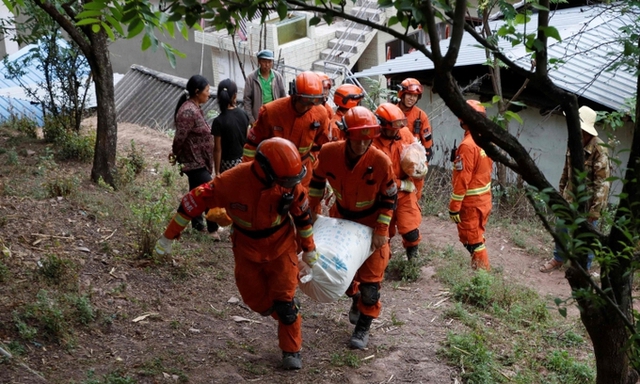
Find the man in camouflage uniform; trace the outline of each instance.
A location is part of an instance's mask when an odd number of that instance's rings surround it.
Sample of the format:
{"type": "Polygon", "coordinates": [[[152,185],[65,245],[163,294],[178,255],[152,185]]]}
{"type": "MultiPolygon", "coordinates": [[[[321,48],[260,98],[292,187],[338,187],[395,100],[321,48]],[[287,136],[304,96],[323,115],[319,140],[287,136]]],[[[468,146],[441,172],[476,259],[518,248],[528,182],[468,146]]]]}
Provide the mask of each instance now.
{"type": "MultiPolygon", "coordinates": [[[[610,183],[608,179],[610,175],[610,164],[607,150],[602,140],[598,138],[598,134],[594,126],[596,121],[596,112],[587,106],[579,108],[579,115],[581,120],[582,136],[585,157],[584,170],[587,174],[587,191],[589,195],[588,205],[589,209],[588,220],[591,225],[596,226],[602,210],[607,206],[610,183]]],[[[559,190],[568,202],[572,202],[572,173],[570,156],[568,151],[567,153],[564,168],[559,184],[559,190]]],[[[564,261],[560,254],[560,249],[556,243],[553,257],[540,267],[541,272],[548,273],[561,267],[564,261]]],[[[587,270],[589,269],[594,257],[593,252],[588,253],[587,270]]]]}

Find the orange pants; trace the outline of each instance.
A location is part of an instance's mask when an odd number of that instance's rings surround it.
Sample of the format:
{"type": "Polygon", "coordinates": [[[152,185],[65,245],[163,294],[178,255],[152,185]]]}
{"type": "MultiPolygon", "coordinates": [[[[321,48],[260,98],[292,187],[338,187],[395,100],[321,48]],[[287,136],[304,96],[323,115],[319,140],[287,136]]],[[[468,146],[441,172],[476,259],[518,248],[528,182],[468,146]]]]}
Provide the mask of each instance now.
{"type": "Polygon", "coordinates": [[[461,222],[457,224],[459,238],[464,246],[481,244],[472,253],[472,257],[471,264],[474,269],[480,268],[490,270],[488,255],[484,242],[485,227],[492,207],[490,199],[486,199],[486,195],[469,199],[468,197],[464,200],[460,210],[460,214],[461,222]]]}
{"type": "Polygon", "coordinates": [[[404,248],[417,245],[421,242],[421,236],[418,231],[418,237],[416,240],[408,241],[404,238],[404,235],[414,230],[418,230],[422,220],[421,211],[420,207],[418,203],[416,193],[412,193],[399,191],[398,194],[397,206],[389,226],[389,236],[391,240],[396,232],[396,227],[399,234],[403,236],[402,243],[404,248]]]}
{"type": "MultiPolygon", "coordinates": [[[[351,297],[358,293],[360,283],[372,283],[377,284],[378,292],[381,288],[381,283],[384,277],[384,273],[389,261],[390,253],[390,249],[389,244],[385,244],[379,249],[373,252],[358,270],[351,285],[345,294],[351,297]]],[[[358,308],[361,314],[377,318],[381,311],[382,306],[379,299],[375,305],[364,305],[361,296],[358,303],[358,308]]]]}
{"type": "MultiPolygon", "coordinates": [[[[298,269],[297,265],[298,259],[295,251],[290,251],[269,262],[261,263],[252,262],[241,255],[235,255],[235,276],[236,284],[244,302],[254,311],[260,313],[268,313],[276,301],[289,302],[293,300],[298,283],[298,269]]],[[[286,325],[281,322],[275,310],[270,316],[279,321],[278,331],[279,347],[284,352],[299,352],[302,346],[301,323],[301,318],[298,314],[296,321],[290,325],[286,325]]]]}

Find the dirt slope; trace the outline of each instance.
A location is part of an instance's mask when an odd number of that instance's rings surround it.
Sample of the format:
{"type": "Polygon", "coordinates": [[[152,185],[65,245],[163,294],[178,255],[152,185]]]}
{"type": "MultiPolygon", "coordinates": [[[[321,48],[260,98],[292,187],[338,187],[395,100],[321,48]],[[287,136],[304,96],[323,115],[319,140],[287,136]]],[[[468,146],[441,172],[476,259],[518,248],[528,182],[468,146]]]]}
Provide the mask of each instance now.
{"type": "MultiPolygon", "coordinates": [[[[277,345],[275,320],[256,315],[235,299],[240,297],[233,282],[233,264],[229,241],[213,242],[185,232],[179,248],[185,256],[196,247],[207,246],[211,257],[196,260],[178,259],[175,266],[154,267],[107,256],[101,244],[106,238],[113,255],[123,251],[130,240],[118,224],[96,219],[66,199],[38,201],[16,197],[0,197],[0,211],[12,220],[0,230],[2,241],[11,246],[14,262],[32,269],[50,248],[83,260],[79,276],[82,290],[90,294],[101,316],[98,324],[76,335],[75,347],[65,350],[42,341],[29,346],[29,367],[43,374],[50,383],[83,382],[91,369],[98,377],[119,370],[137,378],[139,383],[180,382],[187,376],[190,383],[234,383],[257,382],[304,383],[454,383],[457,373],[436,354],[448,332],[459,325],[442,315],[450,305],[430,265],[423,267],[421,278],[413,283],[387,282],[382,291],[383,313],[374,324],[369,350],[350,352],[347,343],[353,326],[348,323],[346,312],[350,303],[346,299],[330,304],[319,304],[301,294],[303,321],[303,371],[285,372],[277,368],[281,358],[277,345]],[[354,355],[365,361],[358,367],[347,366],[354,355]],[[180,269],[181,265],[198,267],[199,275],[192,275],[189,268],[180,269]],[[176,273],[176,269],[187,271],[185,277],[176,273]],[[235,321],[233,316],[242,317],[244,321],[235,321]],[[147,313],[143,320],[133,321],[147,313]]],[[[491,227],[487,234],[487,245],[493,267],[504,269],[504,274],[550,297],[568,296],[569,290],[562,273],[543,275],[536,270],[543,259],[513,245],[509,234],[491,227]]],[[[158,132],[126,124],[119,124],[119,147],[127,148],[131,139],[149,155],[151,164],[165,161],[172,141],[158,132]]],[[[452,246],[460,252],[466,252],[458,242],[455,227],[447,219],[427,216],[422,222],[423,248],[452,246]]],[[[20,365],[0,365],[0,383],[39,383],[44,382],[20,365]]],[[[0,323],[11,324],[11,308],[6,305],[8,295],[20,295],[20,289],[0,293],[0,323]]],[[[8,327],[0,327],[0,341],[9,342],[8,327]]],[[[549,249],[549,244],[537,243],[531,246],[549,249]]],[[[25,277],[23,284],[31,284],[25,277]]]]}

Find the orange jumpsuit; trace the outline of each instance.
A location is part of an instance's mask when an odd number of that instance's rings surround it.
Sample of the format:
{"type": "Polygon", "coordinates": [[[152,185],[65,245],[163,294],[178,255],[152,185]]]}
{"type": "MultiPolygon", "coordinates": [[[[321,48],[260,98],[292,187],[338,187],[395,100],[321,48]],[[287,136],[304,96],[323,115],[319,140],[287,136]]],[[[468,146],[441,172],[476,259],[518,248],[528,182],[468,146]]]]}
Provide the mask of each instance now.
{"type": "Polygon", "coordinates": [[[344,131],[338,127],[337,122],[341,123],[344,113],[338,108],[335,112],[329,123],[329,135],[330,141],[337,141],[346,139],[344,131]]]}
{"type": "Polygon", "coordinates": [[[459,212],[461,222],[457,224],[459,239],[471,253],[472,259],[472,267],[477,268],[490,269],[489,261],[484,238],[485,226],[492,208],[491,181],[492,168],[493,162],[486,154],[484,150],[475,143],[469,131],[465,130],[464,138],[456,152],[456,157],[453,164],[453,175],[452,179],[453,187],[449,208],[450,212],[459,212]]]}
{"type": "Polygon", "coordinates": [[[312,174],[314,159],[310,154],[314,146],[320,146],[328,141],[328,127],[329,119],[324,105],[315,106],[301,116],[295,111],[292,98],[288,96],[271,102],[262,106],[259,112],[258,118],[248,134],[248,138],[243,150],[243,161],[250,161],[254,159],[257,145],[264,140],[273,137],[282,137],[292,142],[297,147],[307,171],[307,175],[302,181],[303,186],[308,187],[312,174]]]}
{"type": "Polygon", "coordinates": [[[233,220],[233,228],[231,234],[235,264],[235,274],[236,284],[244,302],[253,310],[264,315],[269,314],[279,322],[278,333],[280,348],[286,352],[298,352],[302,346],[301,327],[301,317],[295,313],[296,318],[291,325],[284,324],[276,311],[271,311],[277,302],[292,303],[298,283],[298,274],[297,241],[301,244],[303,252],[315,249],[311,220],[306,189],[299,183],[294,189],[287,189],[275,184],[271,187],[266,186],[261,179],[257,177],[250,162],[241,164],[221,174],[213,180],[194,189],[182,198],[180,208],[165,232],[165,237],[172,239],[177,238],[190,219],[213,207],[225,208],[228,215],[233,220]],[[289,211],[279,209],[286,193],[292,193],[289,211]]]}
{"type": "MultiPolygon", "coordinates": [[[[330,216],[347,219],[373,228],[374,234],[387,236],[397,194],[397,189],[391,161],[383,152],[372,146],[365,152],[351,170],[347,165],[346,153],[348,141],[338,141],[325,144],[320,151],[321,162],[314,171],[309,191],[311,210],[320,214],[322,197],[328,180],[336,197],[336,201],[330,211],[330,216]]],[[[357,271],[352,286],[347,292],[350,297],[358,293],[358,284],[375,285],[375,289],[379,291],[390,256],[389,243],[374,252],[357,271]]],[[[376,297],[374,305],[364,305],[362,295],[358,303],[359,313],[376,318],[380,315],[381,304],[376,297]]]]}
{"type": "MultiPolygon", "coordinates": [[[[402,240],[404,248],[418,245],[421,240],[419,229],[422,220],[421,211],[417,198],[417,192],[406,192],[400,190],[401,181],[410,177],[402,170],[401,163],[401,155],[404,145],[409,145],[415,142],[415,138],[407,128],[401,128],[398,132],[395,139],[390,139],[383,136],[382,135],[374,139],[372,144],[386,154],[392,162],[393,170],[396,177],[396,184],[398,187],[397,205],[389,228],[389,235],[391,239],[396,233],[396,226],[399,233],[403,238],[402,240]]],[[[411,178],[414,182],[422,179],[417,179],[411,178]]]]}
{"type": "MultiPolygon", "coordinates": [[[[427,163],[430,161],[433,155],[433,144],[432,129],[427,114],[415,105],[407,111],[403,111],[407,119],[407,127],[416,139],[425,147],[427,159],[427,163]],[[417,122],[419,118],[419,124],[417,122]]],[[[424,184],[424,179],[419,179],[414,182],[418,195],[417,194],[418,201],[420,201],[424,184]]]]}

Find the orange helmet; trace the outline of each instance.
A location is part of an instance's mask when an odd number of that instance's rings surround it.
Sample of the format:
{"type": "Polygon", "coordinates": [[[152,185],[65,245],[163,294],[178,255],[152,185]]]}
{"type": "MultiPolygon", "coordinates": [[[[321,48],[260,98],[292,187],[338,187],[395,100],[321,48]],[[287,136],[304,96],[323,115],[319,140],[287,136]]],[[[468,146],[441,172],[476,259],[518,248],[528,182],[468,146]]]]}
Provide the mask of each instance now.
{"type": "Polygon", "coordinates": [[[333,80],[326,74],[322,72],[316,72],[316,73],[320,78],[322,82],[323,89],[326,90],[331,89],[333,85],[333,80]]]}
{"type": "Polygon", "coordinates": [[[297,148],[291,141],[278,137],[263,140],[256,149],[255,161],[261,168],[268,184],[276,183],[281,186],[287,188],[293,188],[306,176],[306,167],[303,166],[301,157],[297,148]]]}
{"type": "Polygon", "coordinates": [[[407,78],[400,83],[400,89],[398,93],[398,96],[401,100],[404,94],[417,94],[419,99],[421,98],[423,91],[423,86],[419,81],[414,78],[407,78]]]}
{"type": "Polygon", "coordinates": [[[296,79],[290,83],[290,87],[289,94],[293,97],[300,99],[303,103],[317,105],[321,104],[324,100],[323,83],[318,74],[310,71],[304,71],[296,76],[296,79]]]}
{"type": "Polygon", "coordinates": [[[388,103],[383,103],[376,109],[375,113],[379,120],[382,129],[396,129],[398,130],[406,126],[407,126],[407,118],[399,107],[394,104],[386,102],[388,103]]]}
{"type": "Polygon", "coordinates": [[[364,98],[364,93],[362,89],[356,85],[352,84],[345,84],[338,86],[334,93],[334,102],[337,106],[342,108],[349,109],[359,105],[361,99],[364,98]]]}
{"type": "Polygon", "coordinates": [[[342,119],[342,126],[346,134],[347,139],[356,140],[367,140],[375,138],[380,135],[380,125],[374,113],[362,106],[355,106],[346,112],[342,119]]]}
{"type": "Polygon", "coordinates": [[[485,106],[482,105],[480,101],[476,100],[467,100],[467,104],[473,108],[473,109],[479,113],[484,114],[482,115],[486,116],[486,110],[485,106]]]}

